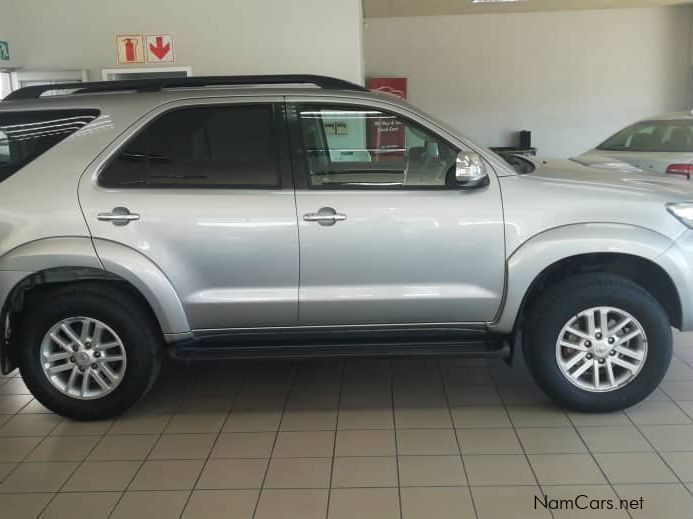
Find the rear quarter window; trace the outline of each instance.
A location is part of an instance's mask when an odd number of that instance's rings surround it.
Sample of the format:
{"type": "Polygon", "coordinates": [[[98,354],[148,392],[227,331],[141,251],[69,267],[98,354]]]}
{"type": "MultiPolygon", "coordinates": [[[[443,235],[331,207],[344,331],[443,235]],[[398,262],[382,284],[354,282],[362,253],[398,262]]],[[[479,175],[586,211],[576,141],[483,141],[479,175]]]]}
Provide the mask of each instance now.
{"type": "Polygon", "coordinates": [[[0,183],[8,178],[28,164],[95,119],[100,113],[96,110],[41,110],[33,111],[0,112],[0,183]]]}

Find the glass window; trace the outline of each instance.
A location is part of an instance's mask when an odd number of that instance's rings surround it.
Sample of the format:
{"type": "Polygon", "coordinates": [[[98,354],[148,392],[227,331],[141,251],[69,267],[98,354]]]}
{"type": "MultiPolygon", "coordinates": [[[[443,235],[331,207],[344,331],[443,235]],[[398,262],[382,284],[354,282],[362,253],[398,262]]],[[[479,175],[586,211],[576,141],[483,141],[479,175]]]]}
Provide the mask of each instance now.
{"type": "Polygon", "coordinates": [[[67,137],[79,130],[98,116],[98,111],[92,110],[55,110],[45,111],[6,112],[0,112],[0,181],[4,180],[55,146],[67,137]]]}
{"type": "Polygon", "coordinates": [[[123,147],[100,176],[99,183],[106,187],[134,187],[139,186],[204,188],[209,187],[271,187],[279,185],[278,147],[272,105],[246,105],[178,109],[162,115],[123,147]]]}
{"type": "Polygon", "coordinates": [[[693,120],[667,120],[665,121],[650,121],[637,123],[619,132],[599,145],[597,149],[608,151],[636,151],[659,152],[693,152],[693,120]]]}
{"type": "Polygon", "coordinates": [[[395,115],[369,108],[312,106],[300,106],[300,118],[311,184],[315,186],[370,187],[446,186],[453,178],[457,150],[440,138],[419,126],[395,115]]]}

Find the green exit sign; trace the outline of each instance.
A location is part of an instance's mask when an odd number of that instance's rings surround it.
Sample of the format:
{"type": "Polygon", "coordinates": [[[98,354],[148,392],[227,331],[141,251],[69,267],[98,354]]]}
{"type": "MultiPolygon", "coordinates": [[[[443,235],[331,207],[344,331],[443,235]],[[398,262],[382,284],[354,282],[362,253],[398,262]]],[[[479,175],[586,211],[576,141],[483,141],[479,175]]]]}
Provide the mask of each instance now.
{"type": "Polygon", "coordinates": [[[0,40],[0,60],[9,61],[10,57],[9,52],[9,45],[7,41],[4,41],[0,40]]]}

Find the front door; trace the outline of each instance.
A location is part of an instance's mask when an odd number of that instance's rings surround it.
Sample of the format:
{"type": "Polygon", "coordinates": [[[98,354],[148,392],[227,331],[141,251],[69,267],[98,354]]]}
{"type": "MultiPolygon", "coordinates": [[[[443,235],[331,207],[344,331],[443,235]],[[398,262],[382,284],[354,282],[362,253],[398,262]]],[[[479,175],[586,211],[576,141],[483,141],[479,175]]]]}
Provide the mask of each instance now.
{"type": "Polygon", "coordinates": [[[105,166],[84,174],[80,182],[80,200],[98,252],[105,241],[115,242],[150,259],[168,278],[179,295],[193,329],[219,329],[261,326],[288,326],[297,324],[298,280],[298,240],[293,186],[290,177],[284,123],[282,98],[245,98],[243,102],[202,100],[173,103],[150,117],[145,127],[122,144],[115,143],[105,166]]]}
{"type": "Polygon", "coordinates": [[[308,98],[288,104],[294,123],[292,138],[295,173],[299,187],[296,192],[300,242],[299,322],[303,325],[340,325],[485,322],[493,319],[499,309],[504,283],[504,242],[503,219],[499,184],[490,167],[490,185],[478,189],[462,190],[454,185],[454,166],[459,147],[410,117],[387,108],[340,102],[314,102],[308,98]]]}

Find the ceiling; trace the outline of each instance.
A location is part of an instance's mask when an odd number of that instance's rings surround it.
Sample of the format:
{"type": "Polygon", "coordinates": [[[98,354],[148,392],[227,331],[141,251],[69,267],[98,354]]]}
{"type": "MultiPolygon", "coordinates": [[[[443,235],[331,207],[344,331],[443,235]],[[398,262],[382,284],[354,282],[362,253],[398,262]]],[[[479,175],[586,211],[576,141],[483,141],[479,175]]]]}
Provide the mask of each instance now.
{"type": "Polygon", "coordinates": [[[365,17],[374,17],[417,16],[486,13],[503,13],[537,11],[589,9],[616,8],[680,5],[687,4],[693,4],[693,1],[679,0],[521,0],[516,2],[491,4],[473,4],[472,0],[363,0],[365,17]]]}

